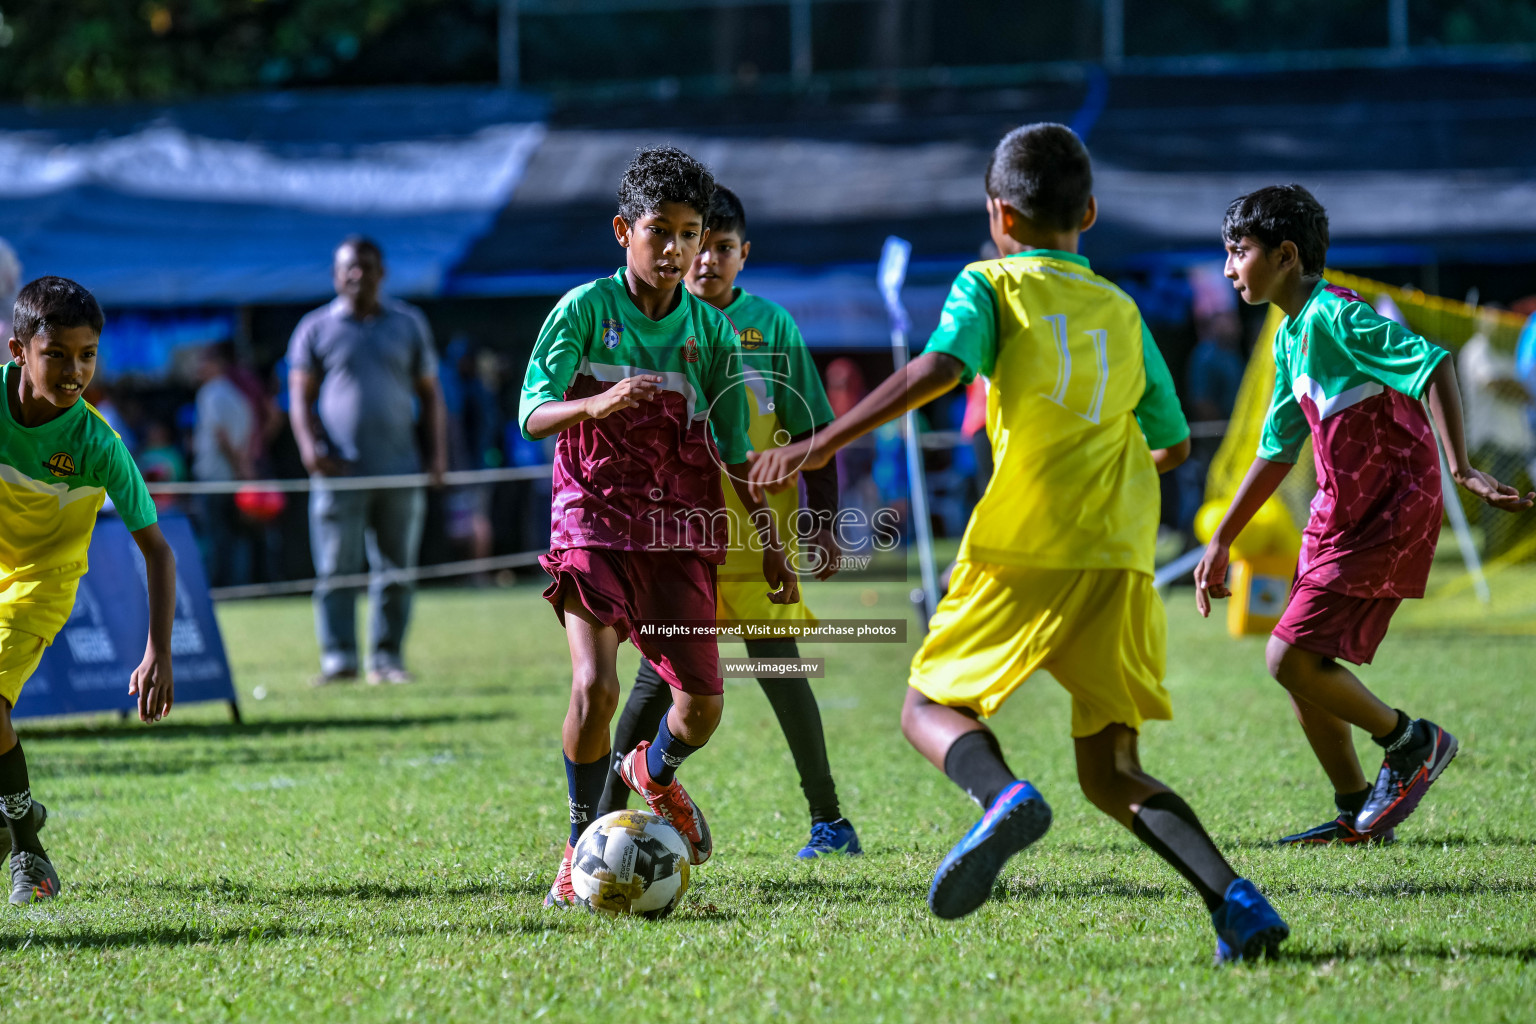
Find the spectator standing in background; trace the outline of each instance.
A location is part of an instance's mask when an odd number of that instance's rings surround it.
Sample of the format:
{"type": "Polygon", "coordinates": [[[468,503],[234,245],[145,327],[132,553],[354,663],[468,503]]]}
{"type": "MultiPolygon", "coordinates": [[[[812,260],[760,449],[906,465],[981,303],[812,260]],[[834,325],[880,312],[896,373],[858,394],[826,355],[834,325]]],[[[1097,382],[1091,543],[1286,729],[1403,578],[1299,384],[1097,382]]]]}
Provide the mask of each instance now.
{"type": "MultiPolygon", "coordinates": [[[[257,427],[255,412],[247,396],[231,381],[229,373],[234,361],[233,347],[228,341],[206,346],[199,361],[198,373],[201,383],[195,397],[196,416],[192,445],[194,479],[207,482],[226,482],[251,479],[254,475],[250,454],[257,427]]],[[[249,582],[251,538],[239,516],[232,492],[200,495],[198,501],[209,584],[215,588],[249,582]]]]}
{"type": "MultiPolygon", "coordinates": [[[[161,483],[182,482],[189,478],[184,457],[174,434],[164,422],[152,419],[146,426],[144,445],[136,456],[136,462],[146,483],[161,483]]],[[[180,506],[176,495],[154,495],[153,499],[157,512],[163,514],[180,506]]]]}
{"type": "MultiPolygon", "coordinates": [[[[494,452],[501,426],[496,396],[483,379],[478,354],[467,337],[461,334],[453,337],[445,348],[440,365],[439,380],[444,402],[448,432],[449,468],[456,471],[488,468],[487,453],[494,452]]],[[[485,559],[493,553],[494,533],[490,515],[492,488],[489,484],[472,484],[448,488],[443,501],[447,534],[455,546],[473,559],[485,559]]],[[[469,581],[475,585],[488,585],[491,577],[480,572],[469,581]]]]}
{"type": "Polygon", "coordinates": [[[329,578],[362,572],[365,552],[371,574],[368,682],[407,683],[414,678],[404,667],[403,648],[414,584],[401,576],[415,568],[425,515],[425,493],[421,487],[341,490],[324,485],[337,477],[420,473],[423,463],[417,449],[414,412],[418,401],[428,437],[428,472],[437,487],[447,466],[446,422],[433,342],[425,316],[413,306],[381,295],[385,264],[378,244],[363,237],[349,237],[334,252],[333,282],[338,298],[306,315],[295,329],[288,351],[291,422],[302,460],[315,483],[310,502],[311,543],[318,584],[314,597],[322,666],[314,685],[354,680],[358,671],[354,587],[331,587],[329,578]]]}

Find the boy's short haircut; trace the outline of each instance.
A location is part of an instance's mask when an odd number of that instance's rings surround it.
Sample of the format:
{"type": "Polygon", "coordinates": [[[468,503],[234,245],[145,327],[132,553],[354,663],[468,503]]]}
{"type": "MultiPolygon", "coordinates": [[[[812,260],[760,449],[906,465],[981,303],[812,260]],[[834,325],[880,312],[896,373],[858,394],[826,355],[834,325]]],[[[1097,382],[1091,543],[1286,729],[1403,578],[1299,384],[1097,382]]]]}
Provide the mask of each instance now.
{"type": "Polygon", "coordinates": [[[104,315],[98,302],[88,290],[72,280],[55,276],[46,276],[30,282],[18,294],[13,310],[12,333],[18,341],[27,345],[37,334],[51,334],[54,330],[86,327],[99,336],[104,326],[104,315]]]}
{"type": "Polygon", "coordinates": [[[371,252],[381,265],[383,264],[383,254],[381,246],[373,239],[367,236],[359,234],[352,234],[344,238],[336,247],[333,253],[338,252],[343,248],[352,248],[354,253],[371,252]]]}
{"type": "Polygon", "coordinates": [[[743,205],[735,193],[726,187],[717,185],[706,224],[707,228],[713,233],[734,233],[740,241],[746,241],[746,218],[743,205]]]}
{"type": "Polygon", "coordinates": [[[669,203],[681,203],[692,207],[706,221],[711,214],[711,203],[717,186],[711,172],[701,163],[676,147],[651,147],[639,151],[621,179],[617,195],[619,215],[629,224],[669,203]]]}
{"type": "Polygon", "coordinates": [[[1288,239],[1297,246],[1303,273],[1310,276],[1323,274],[1329,242],[1328,218],[1324,208],[1307,189],[1298,184],[1266,186],[1238,198],[1228,206],[1223,223],[1223,240],[1233,244],[1246,237],[1256,240],[1267,249],[1274,249],[1288,239]]]}
{"type": "Polygon", "coordinates": [[[1036,123],[1013,129],[998,143],[988,165],[985,181],[988,197],[1006,201],[1034,224],[1047,230],[1072,231],[1079,227],[1088,208],[1093,186],[1091,159],[1081,139],[1067,126],[1054,123],[1036,123]]]}

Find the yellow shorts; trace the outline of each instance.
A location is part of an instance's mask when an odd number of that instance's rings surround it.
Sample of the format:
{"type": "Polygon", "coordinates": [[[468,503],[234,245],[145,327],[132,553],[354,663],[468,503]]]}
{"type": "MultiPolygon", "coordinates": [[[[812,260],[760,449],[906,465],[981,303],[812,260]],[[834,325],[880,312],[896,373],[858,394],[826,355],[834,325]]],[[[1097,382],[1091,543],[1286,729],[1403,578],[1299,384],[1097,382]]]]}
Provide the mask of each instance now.
{"type": "Polygon", "coordinates": [[[773,603],[768,597],[768,583],[760,578],[754,582],[721,580],[717,582],[717,621],[724,624],[745,620],[796,621],[812,627],[819,621],[804,602],[805,588],[801,586],[801,602],[789,605],[773,603]]]}
{"type": "Polygon", "coordinates": [[[48,643],[43,637],[21,631],[0,627],[0,694],[13,708],[25,683],[37,669],[48,643]]]}
{"type": "Polygon", "coordinates": [[[1145,719],[1171,719],[1171,701],[1161,682],[1166,667],[1166,614],[1150,576],[1129,570],[1062,570],[1012,567],[961,561],[952,575],[950,589],[937,608],[924,643],[912,662],[910,685],[938,704],[968,708],[988,717],[1037,669],[1047,670],[1072,696],[1072,736],[1088,737],[1117,722],[1138,730],[1145,719]]]}

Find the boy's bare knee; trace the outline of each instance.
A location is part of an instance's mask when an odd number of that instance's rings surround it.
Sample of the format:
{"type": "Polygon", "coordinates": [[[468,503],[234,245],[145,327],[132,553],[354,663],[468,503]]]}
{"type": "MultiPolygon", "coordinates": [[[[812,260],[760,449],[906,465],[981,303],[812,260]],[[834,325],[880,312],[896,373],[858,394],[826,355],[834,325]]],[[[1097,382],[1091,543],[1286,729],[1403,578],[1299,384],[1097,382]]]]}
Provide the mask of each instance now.
{"type": "Polygon", "coordinates": [[[572,693],[574,701],[591,713],[611,715],[617,708],[620,686],[616,673],[594,668],[578,668],[573,676],[572,693]]]}

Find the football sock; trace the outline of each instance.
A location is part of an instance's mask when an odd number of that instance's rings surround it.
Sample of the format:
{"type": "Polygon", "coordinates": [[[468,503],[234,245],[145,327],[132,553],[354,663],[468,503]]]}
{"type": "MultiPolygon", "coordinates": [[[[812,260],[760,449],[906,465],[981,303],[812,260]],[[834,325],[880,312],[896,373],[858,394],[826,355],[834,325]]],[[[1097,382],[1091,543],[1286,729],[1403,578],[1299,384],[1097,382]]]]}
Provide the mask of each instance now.
{"type": "Polygon", "coordinates": [[[658,728],[672,705],[671,689],[648,659],[642,658],[636,678],[615,727],[612,764],[606,779],[603,795],[597,809],[597,817],[627,807],[631,791],[617,771],[618,761],[646,739],[655,736],[658,728]]]}
{"type": "MultiPolygon", "coordinates": [[[[813,823],[836,821],[842,816],[829,763],[819,707],[808,679],[772,677],[758,680],[776,716],[792,755],[813,823]]],[[[746,640],[747,656],[754,658],[796,658],[800,655],[794,640],[746,640]]]]}
{"type": "Polygon", "coordinates": [[[6,824],[10,833],[13,852],[27,852],[46,858],[46,852],[41,845],[31,816],[32,802],[26,760],[19,740],[16,745],[0,757],[0,808],[3,808],[6,824]]]}
{"type": "Polygon", "coordinates": [[[676,770],[685,759],[702,747],[688,744],[673,736],[669,727],[668,716],[663,715],[655,739],[647,750],[647,769],[652,781],[661,786],[670,785],[674,780],[676,770]]]}
{"type": "Polygon", "coordinates": [[[1399,709],[1396,712],[1398,716],[1398,720],[1394,728],[1385,735],[1378,737],[1372,737],[1374,741],[1389,753],[1410,741],[1412,721],[1404,712],[1399,709]]]}
{"type": "Polygon", "coordinates": [[[1196,888],[1209,910],[1214,911],[1224,903],[1226,890],[1238,877],[1212,842],[1194,812],[1182,799],[1172,792],[1162,792],[1148,798],[1133,818],[1132,829],[1136,836],[1178,871],[1196,888]]]}
{"type": "Polygon", "coordinates": [[[1353,793],[1335,793],[1335,803],[1337,808],[1341,813],[1353,816],[1358,815],[1372,791],[1372,787],[1368,785],[1360,791],[1353,793]]]}
{"type": "Polygon", "coordinates": [[[1016,781],[1016,777],[1004,760],[996,736],[988,729],[984,727],[964,733],[953,743],[945,754],[944,773],[964,790],[984,810],[991,806],[1001,792],[1016,781]]]}
{"type": "Polygon", "coordinates": [[[583,830],[594,819],[593,811],[602,794],[604,781],[612,758],[606,754],[602,758],[590,763],[575,763],[565,756],[570,817],[570,841],[573,846],[579,839],[583,830]]]}

